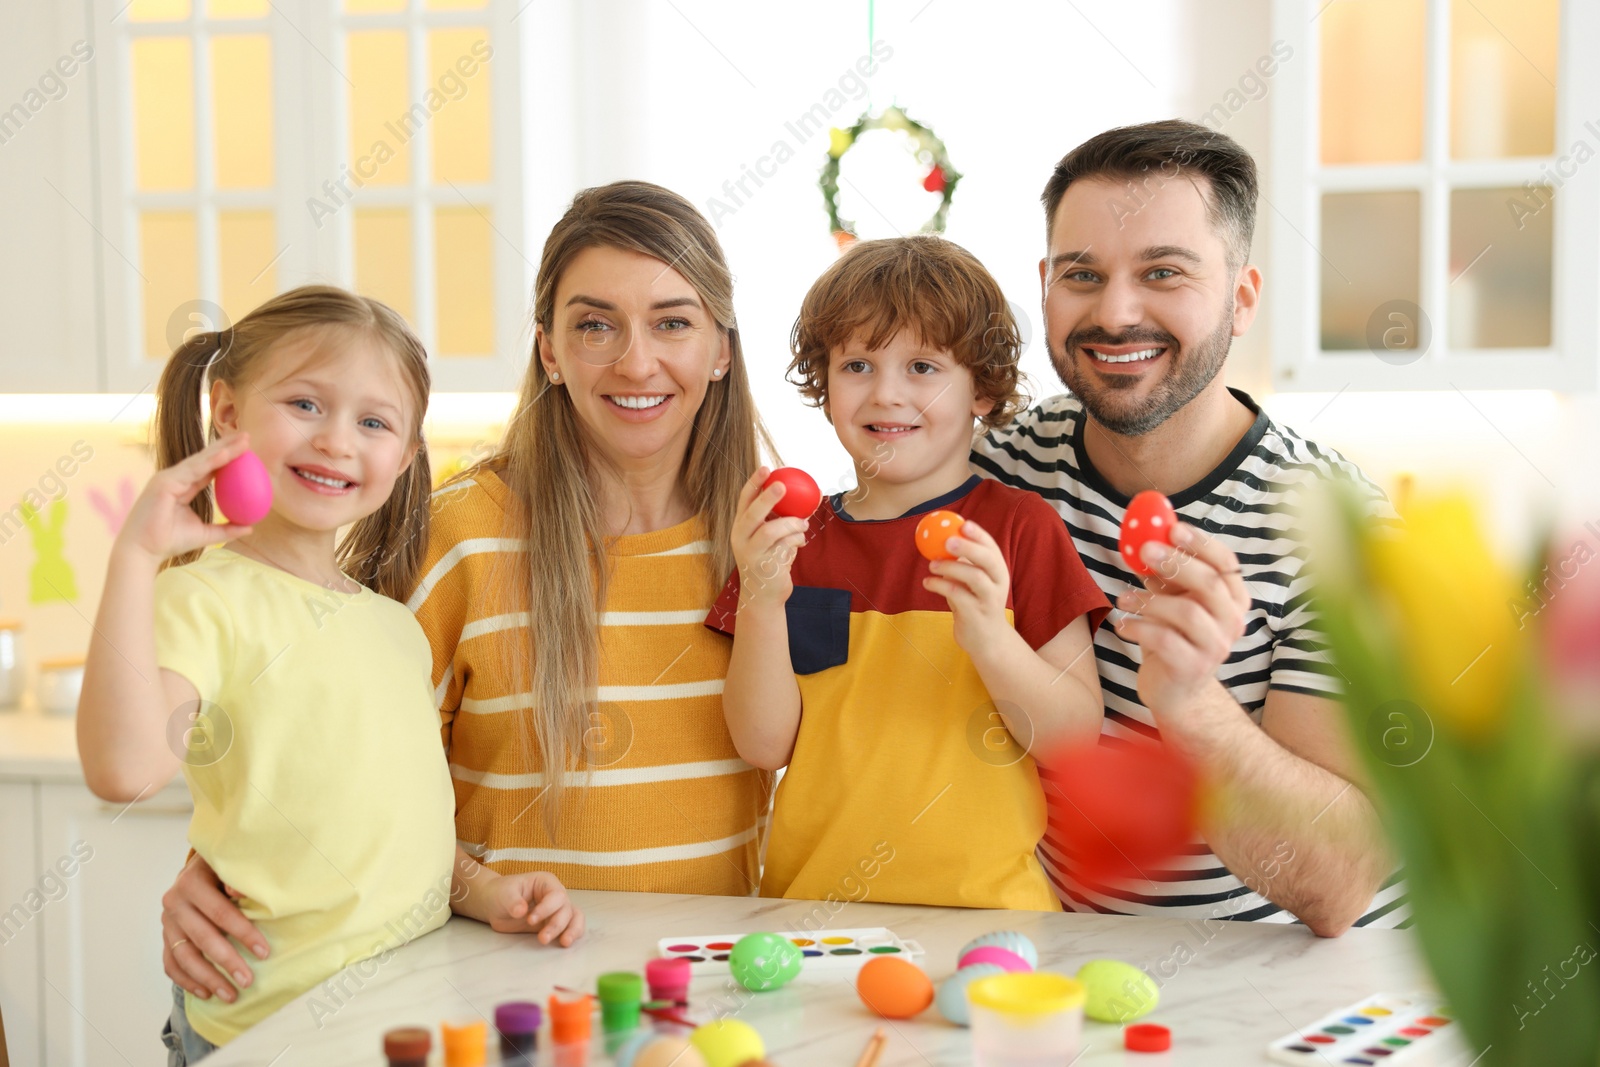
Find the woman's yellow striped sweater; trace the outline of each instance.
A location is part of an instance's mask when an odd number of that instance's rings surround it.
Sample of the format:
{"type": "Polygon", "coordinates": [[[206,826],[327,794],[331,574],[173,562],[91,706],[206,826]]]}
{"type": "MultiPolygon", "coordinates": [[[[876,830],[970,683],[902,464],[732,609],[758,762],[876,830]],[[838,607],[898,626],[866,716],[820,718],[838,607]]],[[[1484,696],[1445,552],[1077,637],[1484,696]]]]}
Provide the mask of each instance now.
{"type": "Polygon", "coordinates": [[[548,835],[540,797],[547,773],[526,718],[530,695],[514,691],[495,642],[508,637],[525,648],[527,613],[496,613],[503,600],[489,594],[506,575],[496,556],[522,550],[522,543],[505,537],[504,518],[511,491],[494,473],[485,472],[436,492],[422,581],[408,601],[433,647],[432,675],[456,797],[456,833],[463,847],[499,872],[550,870],[569,888],[740,895],[753,893],[759,881],[759,833],[768,799],[762,775],[739,759],[725,726],[721,698],[732,642],[702,625],[717,587],[704,577],[710,546],[700,517],[666,529],[614,539],[610,546],[611,581],[601,617],[598,716],[587,741],[599,745],[602,766],[585,776],[569,773],[554,840],[548,835]]]}

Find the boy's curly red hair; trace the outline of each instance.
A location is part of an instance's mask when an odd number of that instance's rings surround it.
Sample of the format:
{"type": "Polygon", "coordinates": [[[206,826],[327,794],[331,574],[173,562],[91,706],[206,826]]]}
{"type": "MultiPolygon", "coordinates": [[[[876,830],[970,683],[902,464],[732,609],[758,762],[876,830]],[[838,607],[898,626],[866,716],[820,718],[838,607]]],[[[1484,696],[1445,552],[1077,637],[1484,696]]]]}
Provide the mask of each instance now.
{"type": "Polygon", "coordinates": [[[1028,402],[1018,365],[1022,345],[1018,328],[1000,286],[971,252],[950,241],[932,234],[857,242],[818,278],[806,295],[791,334],[791,361],[785,375],[812,405],[821,407],[827,396],[830,353],[859,337],[869,350],[878,350],[902,330],[910,329],[922,344],[948,352],[973,374],[975,398],[995,401],[982,423],[990,429],[1008,423],[1028,402]]]}

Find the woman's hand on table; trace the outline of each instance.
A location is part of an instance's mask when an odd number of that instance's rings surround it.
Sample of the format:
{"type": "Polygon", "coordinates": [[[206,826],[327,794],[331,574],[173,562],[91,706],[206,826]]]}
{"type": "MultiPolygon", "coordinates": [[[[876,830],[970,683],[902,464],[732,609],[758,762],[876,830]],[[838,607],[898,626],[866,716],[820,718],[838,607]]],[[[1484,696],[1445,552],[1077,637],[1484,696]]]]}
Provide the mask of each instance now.
{"type": "Polygon", "coordinates": [[[258,959],[265,959],[270,951],[262,934],[241,912],[203,857],[193,855],[162,899],[163,970],[174,983],[203,1000],[216,996],[229,1004],[238,998],[234,987],[247,987],[254,976],[229,937],[249,947],[258,959]]]}
{"type": "Polygon", "coordinates": [[[533,933],[543,945],[558,941],[563,948],[569,946],[582,936],[586,925],[583,913],[570,899],[566,890],[553,874],[538,871],[496,876],[486,888],[488,911],[486,922],[498,933],[533,933]]]}

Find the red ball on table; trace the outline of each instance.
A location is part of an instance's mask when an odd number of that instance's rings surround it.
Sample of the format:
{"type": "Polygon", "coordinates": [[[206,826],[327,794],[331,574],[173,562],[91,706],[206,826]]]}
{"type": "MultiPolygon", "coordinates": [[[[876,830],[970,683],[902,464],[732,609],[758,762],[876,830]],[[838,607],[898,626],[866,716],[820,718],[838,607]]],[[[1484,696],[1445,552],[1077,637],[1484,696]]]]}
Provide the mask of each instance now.
{"type": "Polygon", "coordinates": [[[784,484],[786,491],[772,508],[772,514],[781,517],[808,518],[820,504],[822,494],[816,482],[804,471],[792,466],[775,469],[762,485],[763,491],[777,481],[784,484]]]}
{"type": "Polygon", "coordinates": [[[1136,574],[1147,575],[1154,573],[1141,557],[1143,545],[1152,542],[1159,542],[1170,546],[1172,531],[1178,520],[1174,508],[1165,496],[1155,490],[1145,490],[1135,495],[1129,503],[1120,528],[1119,549],[1126,563],[1136,574]]]}

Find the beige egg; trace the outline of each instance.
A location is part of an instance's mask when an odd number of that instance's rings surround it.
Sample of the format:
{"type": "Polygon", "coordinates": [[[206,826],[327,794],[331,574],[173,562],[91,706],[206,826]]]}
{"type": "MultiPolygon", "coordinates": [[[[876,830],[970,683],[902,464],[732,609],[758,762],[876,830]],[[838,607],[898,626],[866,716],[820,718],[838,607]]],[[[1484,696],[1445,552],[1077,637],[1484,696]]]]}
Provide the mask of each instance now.
{"type": "Polygon", "coordinates": [[[707,1067],[705,1060],[699,1051],[685,1038],[673,1036],[663,1036],[645,1046],[636,1056],[633,1062],[635,1067],[707,1067]]]}

